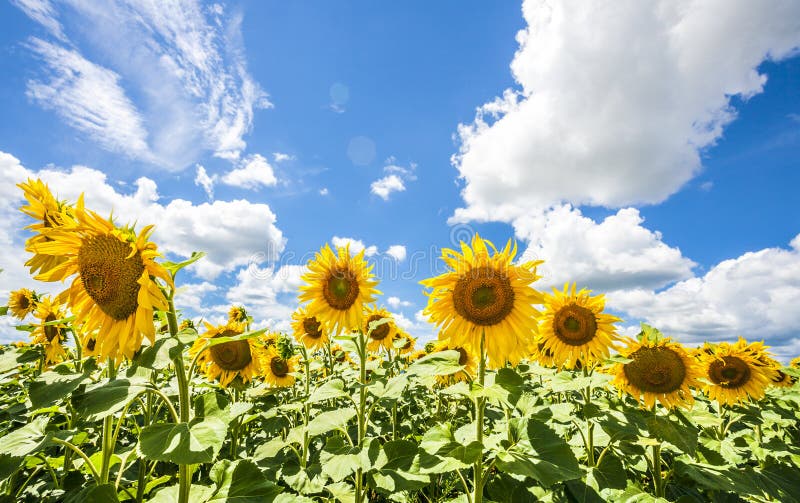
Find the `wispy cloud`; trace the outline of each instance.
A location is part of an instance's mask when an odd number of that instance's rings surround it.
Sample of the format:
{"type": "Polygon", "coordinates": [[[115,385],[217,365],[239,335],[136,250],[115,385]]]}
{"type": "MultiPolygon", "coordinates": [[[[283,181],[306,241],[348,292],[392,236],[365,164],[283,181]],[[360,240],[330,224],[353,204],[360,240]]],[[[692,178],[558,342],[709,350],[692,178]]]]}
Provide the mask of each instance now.
{"type": "Polygon", "coordinates": [[[238,12],[227,13],[220,5],[205,7],[197,0],[179,0],[175,2],[134,2],[114,0],[100,4],[89,0],[67,0],[51,3],[41,0],[16,0],[15,4],[29,16],[44,26],[59,42],[34,39],[30,45],[43,60],[49,78],[30,81],[29,93],[38,103],[54,110],[70,125],[87,134],[102,147],[177,170],[194,164],[205,151],[221,158],[238,161],[246,147],[245,136],[252,128],[254,110],[271,106],[266,94],[247,72],[241,29],[242,15],[238,12]],[[98,80],[117,93],[99,101],[87,89],[98,80]],[[134,121],[106,121],[125,113],[134,121]],[[93,122],[98,105],[105,114],[93,122]],[[70,99],[45,100],[65,93],[70,99]],[[55,58],[57,54],[66,56],[67,63],[55,58]],[[119,139],[119,127],[127,135],[119,139]],[[135,103],[126,96],[136,96],[135,103]]]}
{"type": "Polygon", "coordinates": [[[417,167],[416,163],[410,163],[408,167],[404,167],[397,164],[395,157],[390,157],[386,160],[386,164],[383,169],[386,176],[372,182],[370,188],[372,193],[380,197],[387,202],[392,192],[401,192],[406,190],[406,182],[413,181],[417,179],[415,172],[417,167]]]}

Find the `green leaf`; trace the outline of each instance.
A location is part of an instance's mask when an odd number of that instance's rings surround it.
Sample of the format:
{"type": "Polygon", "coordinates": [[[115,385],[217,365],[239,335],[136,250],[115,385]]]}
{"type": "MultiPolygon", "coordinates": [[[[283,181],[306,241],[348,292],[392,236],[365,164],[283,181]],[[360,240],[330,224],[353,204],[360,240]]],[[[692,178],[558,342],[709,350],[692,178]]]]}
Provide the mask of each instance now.
{"type": "Polygon", "coordinates": [[[371,394],[375,396],[379,400],[396,400],[400,398],[408,383],[408,379],[406,375],[402,374],[386,381],[376,381],[373,385],[368,388],[371,394]]]}
{"type": "Polygon", "coordinates": [[[627,484],[627,477],[625,469],[621,460],[611,452],[606,452],[598,466],[590,468],[587,477],[587,483],[596,489],[614,488],[615,489],[624,489],[627,484]]]}
{"type": "Polygon", "coordinates": [[[66,499],[64,503],[114,503],[119,501],[116,489],[114,484],[110,484],[95,485],[91,485],[66,499]]]}
{"type": "Polygon", "coordinates": [[[509,421],[509,426],[517,443],[506,450],[498,452],[496,465],[499,470],[512,474],[527,476],[542,483],[546,488],[558,482],[580,478],[582,474],[579,464],[567,442],[545,424],[534,419],[516,418],[509,421]]]}
{"type": "Polygon", "coordinates": [[[342,503],[355,503],[355,495],[353,487],[343,482],[337,482],[326,485],[325,489],[329,491],[336,500],[342,503]]]}
{"type": "Polygon", "coordinates": [[[638,336],[639,341],[647,342],[653,344],[657,343],[659,340],[663,340],[664,338],[663,334],[657,329],[651,326],[641,322],[641,330],[638,336]]]}
{"type": "Polygon", "coordinates": [[[78,373],[72,372],[68,366],[64,365],[59,365],[52,370],[44,372],[40,376],[30,383],[29,390],[29,394],[32,409],[37,409],[51,405],[75,390],[86,380],[96,368],[93,360],[88,360],[82,372],[78,373]]]}
{"type": "Polygon", "coordinates": [[[38,416],[29,423],[15,430],[0,438],[0,454],[5,454],[19,458],[37,452],[48,442],[49,434],[44,432],[49,420],[48,416],[38,416]]]}
{"type": "Polygon", "coordinates": [[[672,421],[668,417],[660,416],[650,416],[647,421],[647,426],[649,431],[657,439],[668,442],[676,447],[683,452],[694,457],[697,446],[697,437],[698,433],[696,429],[688,427],[684,424],[672,421]]]}
{"type": "Polygon", "coordinates": [[[154,424],[143,428],[140,435],[138,448],[141,455],[151,460],[171,462],[177,464],[187,464],[208,463],[214,461],[227,435],[227,424],[215,416],[205,418],[197,418],[189,423],[165,424],[154,424]]]}
{"type": "Polygon", "coordinates": [[[176,338],[170,336],[158,338],[152,346],[145,346],[139,354],[134,358],[134,363],[140,366],[148,369],[159,370],[165,369],[172,364],[179,351],[183,350],[183,344],[176,338]]]}
{"type": "Polygon", "coordinates": [[[195,417],[201,418],[214,417],[222,421],[227,424],[231,421],[230,406],[230,400],[223,392],[211,391],[195,397],[193,401],[195,417]]]}
{"type": "Polygon", "coordinates": [[[147,389],[149,382],[138,377],[137,379],[123,379],[105,380],[88,387],[81,393],[73,395],[73,403],[76,411],[88,421],[97,421],[122,410],[128,402],[138,394],[147,389]]]}
{"type": "Polygon", "coordinates": [[[751,469],[747,468],[743,469],[717,466],[700,463],[694,463],[688,464],[680,460],[674,460],[673,469],[677,475],[689,478],[704,489],[742,494],[762,494],[758,482],[751,469]]]}
{"type": "Polygon", "coordinates": [[[334,379],[327,381],[313,391],[307,402],[312,404],[321,402],[326,400],[330,400],[338,398],[343,398],[349,396],[344,390],[344,382],[340,379],[334,379]]]}
{"type": "MultiPolygon", "coordinates": [[[[179,485],[174,485],[162,488],[157,491],[153,498],[147,500],[147,503],[174,503],[179,501],[179,485]]],[[[202,485],[192,484],[190,487],[189,501],[196,503],[205,503],[214,492],[214,488],[202,485]]]]}
{"type": "Polygon", "coordinates": [[[314,436],[333,431],[338,430],[346,432],[348,422],[356,416],[356,411],[351,408],[343,408],[335,410],[323,412],[319,414],[310,421],[308,425],[308,432],[310,436],[314,436]]]}
{"type": "Polygon", "coordinates": [[[23,348],[7,347],[5,352],[0,357],[0,375],[15,369],[21,365],[39,360],[42,354],[41,350],[37,346],[34,348],[23,348]]]}
{"type": "Polygon", "coordinates": [[[442,473],[467,467],[476,461],[483,451],[483,447],[478,441],[473,441],[466,444],[457,441],[450,424],[440,423],[429,429],[423,437],[419,445],[420,465],[422,473],[442,473]]]}
{"type": "Polygon", "coordinates": [[[205,256],[205,252],[192,252],[190,258],[187,259],[181,262],[177,262],[167,261],[161,262],[161,265],[167,269],[174,277],[177,273],[177,272],[199,260],[205,256]]]}
{"type": "Polygon", "coordinates": [[[408,374],[424,377],[447,375],[455,373],[463,369],[463,366],[459,365],[460,355],[458,351],[452,350],[433,353],[421,358],[413,363],[408,369],[408,374]]]}
{"type": "Polygon", "coordinates": [[[7,315],[8,311],[8,307],[7,305],[5,306],[0,306],[0,316],[4,316],[7,315]]]}
{"type": "Polygon", "coordinates": [[[362,467],[361,462],[361,449],[358,447],[353,447],[348,444],[339,436],[335,435],[327,438],[325,445],[320,455],[320,463],[322,467],[322,472],[335,482],[341,481],[355,472],[357,469],[362,467]]]}
{"type": "Polygon", "coordinates": [[[222,503],[251,503],[270,502],[282,491],[281,487],[268,480],[255,464],[250,460],[240,459],[235,461],[221,460],[212,467],[210,477],[217,487],[214,494],[207,503],[215,502],[222,503]]]}

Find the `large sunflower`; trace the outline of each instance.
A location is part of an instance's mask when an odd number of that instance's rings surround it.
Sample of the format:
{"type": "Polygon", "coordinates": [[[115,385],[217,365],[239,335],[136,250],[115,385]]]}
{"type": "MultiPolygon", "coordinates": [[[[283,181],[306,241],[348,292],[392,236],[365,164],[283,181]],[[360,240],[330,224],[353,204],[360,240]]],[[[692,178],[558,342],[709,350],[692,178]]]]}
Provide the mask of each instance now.
{"type": "Polygon", "coordinates": [[[11,292],[9,296],[8,308],[12,315],[19,319],[24,319],[29,314],[35,310],[37,306],[37,298],[35,293],[31,289],[23,288],[11,292]]]}
{"type": "Polygon", "coordinates": [[[539,332],[542,351],[547,350],[552,354],[554,364],[560,367],[575,368],[579,362],[593,364],[608,357],[610,348],[614,341],[619,339],[613,324],[621,319],[603,312],[605,301],[604,295],[590,296],[591,291],[586,289],[577,290],[574,282],[570,290],[569,284],[565,284],[563,291],[553,290],[553,294],[544,294],[545,311],[540,320],[539,332]]]}
{"type": "Polygon", "coordinates": [[[167,310],[167,301],[154,278],[160,278],[168,284],[172,282],[167,270],[153,260],[159,255],[155,244],[148,241],[154,226],[147,226],[137,235],[130,229],[122,229],[90,210],[85,210],[82,195],[75,209],[76,226],[64,226],[44,232],[49,241],[34,244],[33,252],[64,257],[65,261],[36,277],[43,281],[63,281],[74,275],[73,283],[61,296],[68,297],[71,310],[83,324],[82,331],[86,333],[96,332],[97,354],[102,357],[110,357],[116,360],[123,356],[131,358],[140,347],[145,336],[153,343],[156,337],[153,316],[154,309],[167,310]]]}
{"type": "Polygon", "coordinates": [[[31,335],[35,344],[41,344],[45,350],[45,355],[47,364],[54,364],[64,360],[66,355],[63,345],[67,337],[67,327],[66,323],[47,324],[67,317],[67,313],[65,309],[55,301],[48,296],[44,296],[38,303],[34,316],[40,320],[32,332],[31,335]]]}
{"type": "Polygon", "coordinates": [[[508,361],[514,364],[527,355],[537,330],[536,318],[540,313],[532,306],[542,302],[542,295],[530,285],[541,277],[536,274],[536,267],[543,261],[531,261],[520,264],[512,263],[517,251],[517,246],[509,241],[503,251],[498,251],[492,243],[481,238],[477,233],[473,238],[471,248],[467,243],[461,242],[461,253],[451,249],[444,249],[442,255],[443,260],[450,270],[442,275],[422,281],[422,285],[431,288],[428,304],[423,312],[442,330],[443,336],[459,347],[463,347],[477,354],[483,337],[485,350],[491,366],[497,368],[502,366],[508,361]]]}
{"type": "Polygon", "coordinates": [[[305,308],[299,307],[292,315],[292,321],[291,325],[295,339],[302,344],[307,350],[314,351],[322,348],[326,346],[329,340],[327,332],[320,321],[315,317],[309,316],[305,308]]]}
{"type": "Polygon", "coordinates": [[[731,405],[751,399],[758,400],[764,397],[766,387],[770,384],[774,372],[759,361],[757,350],[761,348],[756,344],[749,344],[742,337],[734,344],[725,342],[714,345],[707,344],[699,354],[704,371],[704,377],[708,382],[703,389],[710,399],[715,400],[722,404],[731,405]]]}
{"type": "MultiPolygon", "coordinates": [[[[19,210],[37,221],[26,228],[36,233],[26,241],[26,250],[33,251],[37,244],[51,240],[44,234],[47,230],[60,227],[66,224],[73,224],[72,209],[69,205],[56,199],[51,192],[48,186],[39,179],[28,179],[26,183],[17,184],[23,191],[28,203],[19,210]]],[[[30,268],[30,274],[43,273],[64,262],[66,258],[60,255],[51,255],[38,252],[24,264],[30,268]]]]}
{"type": "Polygon", "coordinates": [[[309,302],[306,308],[308,316],[315,318],[323,324],[331,336],[346,331],[362,326],[362,314],[364,305],[375,301],[374,295],[382,293],[375,289],[377,282],[371,272],[373,267],[364,261],[364,249],[354,256],[350,255],[349,246],[337,248],[336,254],[327,243],[308,264],[308,272],[301,277],[306,284],[300,287],[301,293],[299,297],[301,302],[309,302]]]}
{"type": "Polygon", "coordinates": [[[197,357],[197,364],[200,371],[204,372],[209,380],[218,380],[221,387],[227,387],[238,377],[242,384],[249,382],[256,376],[263,375],[263,356],[265,351],[254,336],[246,340],[225,342],[203,350],[208,340],[218,337],[232,337],[244,333],[246,327],[244,323],[236,322],[230,322],[225,325],[215,326],[205,322],[207,331],[196,339],[189,351],[189,355],[193,358],[197,357]]]}
{"type": "Polygon", "coordinates": [[[682,345],[667,338],[662,338],[657,341],[652,341],[645,338],[640,341],[629,339],[626,348],[620,349],[620,355],[633,361],[626,363],[617,363],[610,371],[616,376],[612,382],[621,392],[627,392],[648,408],[652,408],[657,400],[669,410],[678,406],[691,407],[694,401],[690,388],[700,386],[699,379],[702,375],[702,369],[695,359],[682,345]]]}
{"type": "Polygon", "coordinates": [[[366,306],[364,313],[362,330],[364,334],[368,335],[368,340],[367,349],[371,352],[379,352],[382,348],[388,351],[393,350],[393,334],[397,333],[397,328],[390,313],[385,308],[377,308],[373,306],[366,306]],[[389,320],[370,331],[370,324],[383,319],[389,320]]]}
{"type": "Polygon", "coordinates": [[[269,348],[263,356],[264,380],[273,387],[288,387],[293,385],[295,381],[294,373],[298,371],[298,356],[294,356],[287,359],[282,357],[276,348],[269,348]]]}

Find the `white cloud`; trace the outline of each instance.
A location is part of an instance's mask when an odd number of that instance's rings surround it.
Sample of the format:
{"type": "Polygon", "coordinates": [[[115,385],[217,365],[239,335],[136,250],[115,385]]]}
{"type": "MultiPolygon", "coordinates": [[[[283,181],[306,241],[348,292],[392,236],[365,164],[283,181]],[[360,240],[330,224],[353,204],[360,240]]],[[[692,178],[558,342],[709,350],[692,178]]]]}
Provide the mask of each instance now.
{"type": "Polygon", "coordinates": [[[175,304],[178,309],[186,310],[192,313],[200,313],[204,311],[204,303],[206,295],[218,291],[220,287],[204,280],[202,283],[179,283],[175,298],[175,304]]]}
{"type": "Polygon", "coordinates": [[[323,196],[327,196],[329,194],[329,190],[327,187],[323,187],[323,188],[319,190],[319,194],[323,196]]]}
{"type": "Polygon", "coordinates": [[[275,152],[274,154],[273,152],[273,158],[274,162],[279,163],[283,162],[296,160],[296,157],[293,155],[279,152],[275,152]]]}
{"type": "Polygon", "coordinates": [[[386,299],[386,303],[393,309],[397,309],[400,307],[408,307],[412,305],[412,302],[402,300],[398,297],[394,296],[391,296],[386,299]]]}
{"type": "Polygon", "coordinates": [[[516,35],[520,46],[510,66],[520,90],[506,90],[503,96],[479,108],[474,123],[459,125],[460,150],[453,160],[465,183],[462,195],[467,207],[456,211],[455,220],[506,220],[562,202],[620,207],[631,204],[661,202],[694,176],[701,167],[700,152],[720,138],[724,127],[737,116],[729,101],[735,96],[745,99],[761,92],[767,77],[757,71],[763,60],[779,60],[795,54],[800,41],[800,2],[780,1],[765,9],[746,1],[560,2],[524,0],[523,13],[528,26],[516,35]]]}
{"type": "Polygon", "coordinates": [[[608,293],[609,305],[656,326],[667,335],[674,335],[686,342],[695,344],[705,341],[734,340],[739,334],[750,340],[766,339],[784,359],[800,355],[800,337],[796,328],[800,325],[800,264],[800,234],[790,242],[790,249],[769,248],[743,254],[739,257],[721,262],[709,270],[704,276],[690,278],[660,292],[638,289],[608,293]]]}
{"type": "Polygon", "coordinates": [[[215,183],[216,177],[212,177],[208,175],[204,167],[198,164],[196,167],[196,176],[194,181],[195,185],[200,186],[203,188],[206,194],[209,199],[213,199],[213,188],[215,183]]]}
{"type": "Polygon", "coordinates": [[[227,291],[226,298],[230,304],[242,304],[259,324],[278,330],[286,331],[290,329],[291,314],[298,304],[294,295],[289,296],[291,300],[281,302],[281,294],[297,294],[302,281],[301,276],[306,270],[306,266],[296,265],[284,265],[277,269],[269,267],[261,268],[254,266],[240,269],[237,275],[237,283],[227,291]]]}
{"type": "Polygon", "coordinates": [[[20,9],[29,17],[33,20],[39,23],[49,31],[54,36],[60,40],[66,41],[62,26],[58,19],[57,14],[51,3],[47,0],[12,0],[12,3],[20,9]]]}
{"type": "Polygon", "coordinates": [[[349,245],[350,254],[356,254],[364,250],[367,257],[374,256],[378,251],[377,246],[373,245],[366,247],[363,241],[348,237],[344,237],[334,236],[332,239],[332,243],[334,247],[344,247],[349,245]]]}
{"type": "Polygon", "coordinates": [[[239,167],[227,173],[221,177],[221,181],[227,185],[253,190],[257,189],[262,186],[270,186],[275,185],[277,181],[272,168],[267,159],[259,154],[253,154],[242,160],[239,167]]]}
{"type": "MultiPolygon", "coordinates": [[[[203,279],[213,279],[221,273],[254,263],[276,260],[285,245],[285,239],[276,225],[276,217],[267,204],[258,204],[243,200],[205,202],[198,205],[179,198],[162,204],[155,181],[145,177],[136,180],[134,193],[119,192],[108,182],[106,173],[82,166],[74,166],[68,171],[59,171],[48,167],[30,175],[39,176],[56,191],[59,198],[75,201],[80,193],[84,192],[87,206],[104,215],[114,214],[119,223],[137,222],[139,227],[151,223],[157,225],[153,238],[161,251],[187,257],[194,251],[205,251],[208,255],[191,267],[203,279]]],[[[3,194],[10,194],[10,201],[17,203],[22,198],[20,190],[13,186],[22,179],[14,179],[4,176],[0,183],[3,194]]],[[[18,172],[16,176],[29,176],[18,172]]]]}
{"type": "Polygon", "coordinates": [[[221,9],[207,9],[197,0],[180,0],[168,3],[114,0],[100,4],[91,0],[67,0],[58,4],[59,10],[69,9],[69,15],[58,20],[59,13],[49,3],[24,0],[17,3],[28,15],[52,31],[56,25],[65,43],[61,46],[33,39],[32,48],[46,62],[45,69],[51,73],[49,81],[35,80],[29,86],[29,94],[41,104],[53,109],[71,125],[87,134],[104,148],[125,153],[168,169],[178,170],[194,163],[202,152],[209,151],[222,158],[237,160],[246,146],[244,137],[252,127],[254,109],[271,107],[267,96],[247,72],[241,29],[241,14],[228,15],[221,9]],[[125,95],[123,88],[136,98],[136,108],[125,95]],[[103,67],[85,58],[90,53],[103,67]]]}
{"type": "Polygon", "coordinates": [[[396,192],[405,191],[405,186],[403,181],[399,176],[392,174],[379,179],[375,181],[371,184],[371,192],[386,201],[392,192],[396,192]]]}
{"type": "Polygon", "coordinates": [[[427,342],[436,339],[438,332],[435,325],[431,324],[422,314],[421,310],[415,313],[414,319],[410,319],[400,312],[393,312],[391,313],[397,325],[404,330],[417,339],[417,343],[420,348],[427,342]]]}
{"type": "Polygon", "coordinates": [[[385,253],[390,256],[399,262],[405,260],[407,254],[406,247],[402,245],[392,245],[387,249],[385,253]]]}
{"type": "Polygon", "coordinates": [[[120,84],[120,76],[113,71],[85,59],[79,52],[33,37],[28,45],[43,61],[48,69],[47,79],[43,80],[29,80],[27,87],[27,95],[44,108],[53,110],[72,127],[84,133],[105,149],[148,161],[154,160],[149,146],[143,118],[120,84]]]}
{"type": "Polygon", "coordinates": [[[631,208],[622,209],[598,223],[582,215],[580,211],[564,204],[543,214],[534,215],[514,220],[516,235],[528,241],[529,245],[522,256],[524,260],[539,259],[545,260],[538,272],[544,277],[538,284],[540,288],[562,287],[565,282],[574,282],[600,292],[626,288],[640,288],[657,289],[674,282],[692,277],[692,269],[696,264],[681,254],[680,250],[664,243],[659,232],[654,232],[642,226],[643,220],[637,209],[631,208]]]}

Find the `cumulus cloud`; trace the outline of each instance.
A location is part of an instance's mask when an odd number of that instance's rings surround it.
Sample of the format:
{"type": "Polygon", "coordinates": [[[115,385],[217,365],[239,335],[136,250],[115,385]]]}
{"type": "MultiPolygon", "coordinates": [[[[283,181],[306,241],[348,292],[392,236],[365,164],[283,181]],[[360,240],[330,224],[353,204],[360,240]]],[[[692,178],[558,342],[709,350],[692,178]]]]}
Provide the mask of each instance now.
{"type": "Polygon", "coordinates": [[[644,221],[637,209],[625,208],[597,223],[569,205],[563,205],[541,214],[520,218],[514,221],[515,233],[530,243],[522,256],[523,260],[542,259],[546,260],[538,271],[542,275],[541,288],[561,287],[565,282],[573,282],[600,291],[634,288],[658,289],[674,282],[692,277],[695,263],[682,255],[680,250],[663,242],[661,233],[647,229],[642,225],[644,221]]]}
{"type": "Polygon", "coordinates": [[[705,340],[733,340],[740,335],[752,340],[767,339],[777,353],[785,360],[800,354],[800,336],[796,328],[800,325],[800,310],[796,309],[800,302],[800,234],[791,241],[789,249],[769,248],[743,254],[739,257],[721,262],[709,270],[705,275],[684,280],[662,291],[635,289],[609,293],[608,300],[611,306],[654,325],[668,335],[673,335],[688,343],[699,343],[705,340]]]}
{"type": "Polygon", "coordinates": [[[221,181],[227,185],[253,190],[257,189],[263,186],[274,186],[277,182],[273,169],[266,158],[259,154],[254,154],[244,158],[239,167],[227,173],[221,177],[221,181]]]}
{"type": "Polygon", "coordinates": [[[373,245],[366,247],[363,241],[348,237],[344,237],[334,236],[332,239],[332,243],[334,247],[344,247],[349,245],[350,254],[356,254],[365,249],[365,256],[369,257],[377,254],[378,250],[377,246],[373,245]]]}
{"type": "Polygon", "coordinates": [[[402,245],[392,245],[387,249],[385,253],[393,258],[399,262],[405,260],[407,254],[406,247],[402,245]]]}
{"type": "Polygon", "coordinates": [[[394,174],[383,177],[371,183],[371,193],[381,197],[384,201],[388,200],[391,193],[405,191],[406,187],[402,179],[397,175],[394,174]]]}
{"type": "Polygon", "coordinates": [[[153,238],[163,252],[188,257],[194,251],[205,251],[208,256],[191,266],[197,275],[204,279],[210,280],[225,272],[254,263],[277,260],[285,245],[285,239],[276,225],[277,218],[268,205],[242,200],[205,202],[198,205],[184,199],[174,199],[168,202],[162,201],[154,181],[144,176],[136,180],[134,192],[120,192],[108,182],[106,174],[85,166],[74,166],[68,172],[46,167],[35,173],[29,170],[16,173],[17,179],[4,176],[1,182],[3,194],[8,193],[15,205],[22,199],[21,192],[13,186],[25,176],[39,176],[57,192],[59,198],[75,201],[80,193],[85,193],[86,205],[104,216],[112,214],[121,223],[138,222],[139,226],[149,223],[157,224],[153,238]]]}
{"type": "Polygon", "coordinates": [[[178,171],[195,162],[199,155],[209,151],[221,158],[237,160],[246,147],[244,137],[252,128],[254,109],[271,107],[266,94],[249,74],[246,67],[241,29],[242,15],[237,12],[228,13],[222,8],[206,8],[198,0],[181,0],[169,3],[116,0],[99,4],[90,0],[65,0],[51,3],[44,0],[19,0],[15,3],[29,16],[49,30],[59,42],[31,39],[30,46],[44,63],[43,77],[29,81],[28,93],[37,103],[54,110],[68,123],[104,148],[178,171]],[[128,96],[136,96],[135,106],[128,96]]]}
{"type": "Polygon", "coordinates": [[[417,338],[417,343],[419,347],[423,346],[425,343],[436,339],[438,333],[436,327],[425,318],[420,310],[415,313],[413,319],[406,316],[400,312],[392,312],[393,319],[399,327],[406,331],[412,336],[417,338]]]}
{"type": "Polygon", "coordinates": [[[215,178],[209,176],[205,169],[202,165],[196,165],[196,176],[194,181],[195,185],[200,186],[203,188],[206,194],[209,199],[213,199],[214,192],[213,191],[215,180],[215,178]]]}
{"type": "Polygon", "coordinates": [[[465,184],[462,195],[467,206],[457,211],[454,220],[510,220],[528,212],[564,202],[619,207],[632,204],[661,202],[700,171],[702,150],[721,138],[724,127],[737,116],[730,100],[734,97],[745,99],[762,92],[767,77],[757,69],[764,60],[776,61],[795,54],[800,42],[800,2],[778,1],[759,9],[750,2],[725,0],[699,1],[548,2],[544,0],[524,0],[523,14],[528,26],[517,34],[519,48],[510,67],[519,88],[506,90],[503,95],[478,108],[475,122],[458,126],[459,150],[452,160],[465,184]]]}
{"type": "Polygon", "coordinates": [[[295,160],[297,158],[293,155],[279,152],[275,152],[274,154],[273,152],[273,158],[274,162],[279,163],[295,160]]]}
{"type": "MultiPolygon", "coordinates": [[[[296,265],[284,265],[279,268],[253,266],[241,269],[237,274],[236,284],[227,291],[226,298],[230,304],[240,304],[245,306],[249,312],[259,324],[277,330],[288,331],[290,327],[291,314],[296,306],[296,295],[302,282],[301,277],[306,270],[306,266],[296,265]]],[[[223,310],[227,312],[227,306],[223,306],[223,310]]]]}
{"type": "Polygon", "coordinates": [[[408,307],[412,305],[412,302],[402,300],[398,297],[394,296],[391,296],[386,299],[386,303],[393,309],[397,309],[401,307],[408,307]]]}

